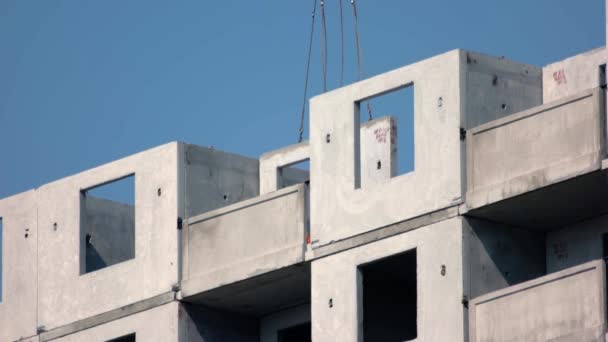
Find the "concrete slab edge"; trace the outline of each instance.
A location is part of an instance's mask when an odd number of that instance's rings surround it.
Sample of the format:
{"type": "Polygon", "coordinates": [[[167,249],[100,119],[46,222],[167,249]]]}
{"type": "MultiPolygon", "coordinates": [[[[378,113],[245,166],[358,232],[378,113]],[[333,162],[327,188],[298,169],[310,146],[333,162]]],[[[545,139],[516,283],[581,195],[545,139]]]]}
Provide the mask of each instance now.
{"type": "Polygon", "coordinates": [[[386,226],[326,245],[314,248],[306,253],[306,262],[324,257],[390,237],[409,231],[420,228],[442,221],[459,216],[459,211],[460,203],[449,207],[432,212],[400,222],[386,226]]]}
{"type": "Polygon", "coordinates": [[[40,342],[50,341],[62,337],[116,320],[169,303],[176,300],[176,293],[172,291],[135,303],[110,311],[60,327],[51,330],[40,334],[40,342]]]}

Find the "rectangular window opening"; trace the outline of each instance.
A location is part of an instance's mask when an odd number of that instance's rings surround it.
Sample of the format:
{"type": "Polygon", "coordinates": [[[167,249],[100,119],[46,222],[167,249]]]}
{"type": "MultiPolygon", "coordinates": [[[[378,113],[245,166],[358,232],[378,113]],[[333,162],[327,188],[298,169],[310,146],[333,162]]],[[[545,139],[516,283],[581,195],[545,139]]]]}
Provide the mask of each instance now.
{"type": "Polygon", "coordinates": [[[302,324],[283,329],[277,332],[277,342],[309,342],[312,340],[311,335],[311,322],[306,323],[302,324]]]}
{"type": "Polygon", "coordinates": [[[358,267],[361,277],[361,291],[362,297],[359,303],[363,314],[363,341],[383,341],[392,342],[413,340],[417,338],[417,262],[416,249],[385,258],[358,267]]]}
{"type": "Polygon", "coordinates": [[[107,342],[135,342],[136,340],[136,335],[137,334],[133,333],[131,334],[116,338],[106,341],[107,342]]]}
{"type": "Polygon", "coordinates": [[[415,164],[414,117],[414,84],[412,83],[366,100],[357,102],[355,108],[359,122],[359,138],[355,140],[357,145],[355,149],[356,153],[355,159],[356,163],[355,188],[362,188],[398,176],[414,171],[415,164]],[[370,108],[374,118],[370,120],[369,112],[370,108]]]}
{"type": "Polygon", "coordinates": [[[92,272],[135,258],[135,175],[130,175],[80,192],[80,232],[81,258],[80,262],[81,274],[92,272]]]}
{"type": "Polygon", "coordinates": [[[305,159],[288,165],[283,166],[278,169],[277,189],[281,189],[293,185],[308,182],[310,178],[310,166],[309,159],[305,159]]]}

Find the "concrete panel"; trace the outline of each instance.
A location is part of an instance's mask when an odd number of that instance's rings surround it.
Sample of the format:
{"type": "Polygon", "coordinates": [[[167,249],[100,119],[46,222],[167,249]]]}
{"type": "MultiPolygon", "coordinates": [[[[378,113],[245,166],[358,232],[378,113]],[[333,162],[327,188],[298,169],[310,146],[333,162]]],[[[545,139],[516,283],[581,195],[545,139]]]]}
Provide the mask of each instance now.
{"type": "Polygon", "coordinates": [[[461,95],[459,87],[461,82],[460,74],[463,51],[454,51],[325,93],[310,100],[311,113],[310,128],[311,164],[311,229],[313,243],[323,245],[447,206],[460,200],[461,194],[460,161],[460,143],[458,133],[460,122],[461,95]],[[414,93],[415,170],[371,187],[356,188],[356,176],[359,165],[357,158],[360,138],[359,134],[359,115],[355,103],[413,83],[414,93]],[[443,104],[440,108],[437,104],[440,96],[443,104]]]}
{"type": "Polygon", "coordinates": [[[363,337],[360,333],[363,322],[359,305],[359,275],[358,266],[405,251],[416,249],[417,257],[418,341],[464,341],[465,314],[461,303],[463,296],[463,234],[461,217],[457,217],[408,232],[312,261],[312,336],[314,342],[331,341],[357,342],[363,337]],[[442,276],[442,266],[445,266],[445,272],[442,276]]]}
{"type": "MultiPolygon", "coordinates": [[[[285,173],[281,173],[281,168],[291,169],[288,166],[310,159],[308,140],[301,143],[289,146],[273,151],[265,153],[260,157],[260,194],[263,195],[275,191],[284,186],[283,178],[301,178],[299,177],[290,177],[290,174],[285,173]]],[[[307,175],[306,179],[310,178],[307,175]]]]}
{"type": "Polygon", "coordinates": [[[482,341],[600,341],[604,341],[606,300],[605,293],[605,262],[598,260],[498,291],[476,298],[469,304],[470,320],[470,342],[482,341]]]}
{"type": "Polygon", "coordinates": [[[179,143],[170,143],[90,170],[43,186],[37,190],[39,235],[38,258],[39,265],[38,324],[48,330],[171,291],[173,285],[178,282],[178,239],[177,220],[180,197],[177,192],[181,177],[178,173],[178,163],[180,147],[179,143]],[[80,275],[80,261],[82,257],[80,247],[80,191],[129,175],[135,174],[135,258],[94,272],[80,275]]]}
{"type": "Polygon", "coordinates": [[[468,218],[463,220],[464,224],[464,246],[463,250],[465,267],[464,275],[465,281],[465,295],[469,298],[474,298],[484,294],[546,275],[545,256],[545,235],[541,233],[520,229],[483,220],[468,218]]]}
{"type": "Polygon", "coordinates": [[[188,263],[184,267],[184,287],[201,292],[298,263],[303,262],[306,245],[307,224],[306,185],[300,184],[187,219],[188,221],[188,237],[184,244],[188,257],[188,263]]]}
{"type": "Polygon", "coordinates": [[[180,342],[222,342],[226,341],[245,342],[259,342],[259,321],[256,317],[208,308],[203,306],[190,304],[181,304],[180,318],[180,342]]]}
{"type": "Polygon", "coordinates": [[[525,111],[477,127],[467,132],[467,208],[473,209],[546,186],[582,174],[600,169],[604,143],[602,137],[602,125],[604,121],[603,94],[598,88],[584,93],[525,111]]]}
{"type": "Polygon", "coordinates": [[[36,191],[30,191],[0,200],[0,215],[3,227],[2,236],[2,299],[0,303],[0,341],[12,341],[37,334],[36,300],[37,294],[37,247],[38,235],[36,210],[37,196],[36,191]]]}
{"type": "Polygon", "coordinates": [[[183,310],[178,302],[172,302],[116,320],[111,321],[106,323],[59,338],[50,340],[56,342],[105,342],[120,337],[135,333],[137,341],[156,342],[164,342],[175,341],[184,342],[189,341],[182,337],[180,340],[180,316],[180,310],[183,310]]]}
{"type": "Polygon", "coordinates": [[[465,109],[463,115],[464,121],[462,127],[469,129],[484,123],[498,119],[508,115],[534,107],[542,104],[542,72],[541,68],[494,57],[478,53],[468,52],[467,57],[466,80],[466,92],[463,99],[465,109]]]}
{"type": "Polygon", "coordinates": [[[81,208],[85,208],[85,210],[81,224],[81,249],[86,249],[86,265],[81,261],[81,271],[83,274],[87,270],[95,270],[124,261],[135,258],[135,207],[131,205],[112,201],[87,195],[82,197],[81,208]],[[87,242],[86,236],[90,236],[87,242]]]}
{"type": "Polygon", "coordinates": [[[604,46],[566,59],[543,67],[543,103],[547,103],[567,97],[575,95],[587,90],[599,87],[603,82],[600,75],[600,66],[608,63],[608,51],[604,46]]]}
{"type": "Polygon", "coordinates": [[[283,342],[277,340],[278,332],[283,329],[311,322],[310,304],[307,304],[277,312],[261,318],[260,321],[260,342],[283,342]]]}
{"type": "Polygon", "coordinates": [[[602,216],[596,218],[568,226],[556,231],[548,232],[547,237],[546,256],[548,272],[555,272],[594,260],[603,258],[606,251],[603,250],[603,235],[608,233],[608,216],[602,216]]]}
{"type": "Polygon", "coordinates": [[[464,185],[464,144],[459,137],[469,115],[471,123],[478,123],[508,114],[510,110],[530,107],[539,103],[540,76],[537,69],[496,58],[456,50],[311,98],[310,144],[311,166],[311,219],[313,245],[317,247],[374,229],[457,204],[462,203],[464,185]],[[369,187],[357,188],[360,183],[359,167],[361,162],[358,103],[409,85],[414,87],[414,114],[415,170],[369,187]],[[497,84],[487,98],[478,93],[485,86],[492,87],[493,78],[492,69],[498,77],[497,84]],[[500,103],[498,112],[490,110],[500,103]],[[503,102],[507,104],[506,110],[501,109],[503,102]],[[478,105],[476,101],[487,101],[478,105]]]}
{"type": "Polygon", "coordinates": [[[183,144],[185,163],[185,185],[186,217],[197,215],[235,203],[258,196],[259,192],[259,163],[257,159],[250,158],[209,148],[188,144],[183,144]]]}
{"type": "Polygon", "coordinates": [[[310,302],[310,264],[302,263],[268,272],[233,283],[224,285],[201,293],[200,287],[196,280],[183,282],[181,292],[183,301],[202,305],[227,311],[260,317],[310,302]]]}
{"type": "Polygon", "coordinates": [[[397,175],[398,160],[397,157],[397,125],[394,118],[390,117],[384,117],[365,122],[360,124],[360,142],[361,158],[360,162],[361,168],[361,187],[364,188],[386,181],[397,175]]]}

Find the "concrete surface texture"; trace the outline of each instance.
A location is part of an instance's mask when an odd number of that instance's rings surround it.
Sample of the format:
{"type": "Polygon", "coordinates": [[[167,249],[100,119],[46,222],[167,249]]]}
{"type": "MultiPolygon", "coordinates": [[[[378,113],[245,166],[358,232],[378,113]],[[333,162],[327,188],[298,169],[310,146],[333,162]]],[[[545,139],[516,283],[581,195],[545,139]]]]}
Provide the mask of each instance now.
{"type": "Polygon", "coordinates": [[[122,319],[113,321],[63,337],[51,340],[61,342],[108,341],[118,338],[135,334],[135,341],[188,341],[184,336],[187,332],[185,327],[187,326],[186,318],[179,319],[180,304],[176,302],[172,302],[161,306],[129,316],[122,319]]]}
{"type": "Polygon", "coordinates": [[[303,262],[306,247],[307,225],[307,187],[302,183],[287,188],[203,214],[188,219],[187,238],[184,243],[184,251],[188,254],[185,260],[183,279],[184,288],[193,291],[200,292],[248,278],[273,270],[303,262]]]}
{"type": "Polygon", "coordinates": [[[605,73],[602,73],[601,66],[608,62],[608,52],[604,46],[600,48],[586,52],[546,66],[543,69],[543,102],[548,103],[566,97],[575,95],[586,90],[599,87],[605,83],[605,73]]]}
{"type": "Polygon", "coordinates": [[[38,259],[39,266],[38,281],[38,325],[45,331],[169,291],[178,281],[178,242],[176,224],[178,213],[178,144],[171,143],[40,187],[37,191],[38,224],[39,234],[38,259]],[[85,236],[80,235],[81,191],[131,174],[135,174],[135,258],[89,273],[81,274],[81,261],[84,255],[85,236]]]}
{"type": "Polygon", "coordinates": [[[433,341],[464,340],[464,330],[465,314],[461,302],[463,294],[462,224],[460,218],[455,218],[369,244],[317,260],[312,263],[311,301],[312,323],[312,339],[317,342],[324,341],[360,341],[365,318],[362,314],[361,301],[361,276],[357,266],[385,257],[415,249],[417,257],[416,277],[418,298],[417,321],[418,341],[433,341]],[[445,275],[440,272],[445,265],[445,275]],[[435,322],[443,322],[439,326],[435,322]]]}
{"type": "Polygon", "coordinates": [[[546,233],[546,250],[547,272],[555,272],[559,271],[594,260],[606,258],[608,251],[608,217],[604,215],[599,217],[574,224],[546,233]]]}
{"type": "Polygon", "coordinates": [[[470,303],[470,341],[594,341],[604,341],[606,325],[605,261],[598,260],[555,273],[512,287],[487,294],[477,298],[470,303]]]}
{"type": "Polygon", "coordinates": [[[36,335],[37,319],[37,283],[38,269],[37,250],[38,236],[36,208],[36,194],[33,190],[0,200],[0,215],[3,227],[2,232],[2,299],[0,303],[0,341],[11,341],[36,335]]]}
{"type": "Polygon", "coordinates": [[[95,197],[89,195],[81,197],[81,207],[84,211],[81,216],[80,228],[81,240],[80,250],[85,250],[85,260],[80,260],[81,273],[86,273],[116,264],[120,262],[135,258],[135,205],[127,204],[95,197]]]}
{"type": "Polygon", "coordinates": [[[493,121],[469,130],[467,138],[467,206],[472,209],[524,193],[586,173],[600,169],[604,151],[603,126],[605,119],[604,92],[597,88],[567,98],[559,100],[493,121]]]}
{"type": "Polygon", "coordinates": [[[465,182],[462,176],[465,168],[463,161],[464,143],[460,138],[460,130],[468,124],[479,124],[541,103],[541,80],[540,69],[461,50],[456,50],[311,98],[310,138],[311,172],[311,235],[316,247],[462,202],[465,182]],[[358,103],[406,86],[414,86],[414,118],[415,170],[367,188],[361,187],[360,167],[361,163],[358,103]],[[488,89],[482,97],[481,88],[488,89]],[[483,106],[475,101],[486,101],[483,106]]]}

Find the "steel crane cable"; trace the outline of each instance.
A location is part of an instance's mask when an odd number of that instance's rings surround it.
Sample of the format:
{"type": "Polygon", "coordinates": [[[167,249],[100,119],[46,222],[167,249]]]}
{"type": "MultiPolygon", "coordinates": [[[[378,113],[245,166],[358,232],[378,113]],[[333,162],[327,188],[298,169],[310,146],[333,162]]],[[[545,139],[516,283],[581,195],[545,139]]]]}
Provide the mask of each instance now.
{"type": "Polygon", "coordinates": [[[322,23],[323,42],[321,52],[322,61],[323,83],[323,92],[327,92],[327,59],[328,61],[327,54],[327,34],[326,23],[325,8],[325,4],[324,0],[321,0],[320,3],[322,23]]]}
{"type": "Polygon", "coordinates": [[[309,76],[312,47],[314,34],[314,25],[315,21],[317,0],[314,0],[312,13],[311,16],[311,26],[309,42],[306,71],[305,77],[303,100],[300,118],[299,134],[298,139],[298,143],[301,143],[303,138],[304,124],[306,106],[307,92],[309,76]]]}
{"type": "Polygon", "coordinates": [[[344,34],[343,15],[342,0],[338,0],[339,5],[340,25],[340,37],[341,59],[340,80],[340,86],[344,85],[343,84],[344,74],[344,34]]]}
{"type": "MultiPolygon", "coordinates": [[[[357,56],[358,76],[358,80],[361,80],[364,75],[364,73],[360,43],[360,39],[358,25],[358,14],[356,5],[355,0],[350,0],[353,10],[354,18],[355,32],[356,40],[357,56]]],[[[372,111],[371,102],[369,99],[367,102],[368,120],[372,121],[372,111]]]]}

